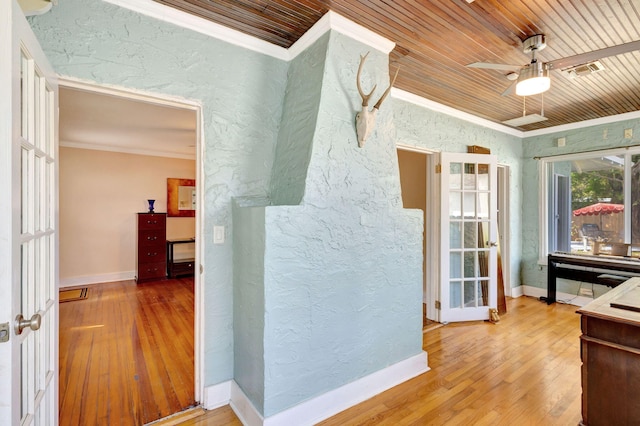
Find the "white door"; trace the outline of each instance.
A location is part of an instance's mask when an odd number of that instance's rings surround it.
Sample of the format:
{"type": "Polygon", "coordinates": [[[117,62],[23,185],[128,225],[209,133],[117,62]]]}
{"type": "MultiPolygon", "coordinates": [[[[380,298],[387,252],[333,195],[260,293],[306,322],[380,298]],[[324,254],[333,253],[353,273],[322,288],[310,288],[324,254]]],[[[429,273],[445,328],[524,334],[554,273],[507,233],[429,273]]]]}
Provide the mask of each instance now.
{"type": "Polygon", "coordinates": [[[58,94],[56,77],[43,54],[34,35],[15,0],[2,0],[0,5],[0,266],[0,341],[0,397],[0,423],[15,425],[57,425],[58,356],[57,349],[58,314],[57,297],[58,276],[57,255],[57,98],[58,94]]]}
{"type": "Polygon", "coordinates": [[[480,320],[489,319],[489,308],[497,308],[497,159],[494,155],[441,153],[440,163],[441,177],[440,185],[441,203],[441,248],[440,304],[440,322],[480,320]]]}

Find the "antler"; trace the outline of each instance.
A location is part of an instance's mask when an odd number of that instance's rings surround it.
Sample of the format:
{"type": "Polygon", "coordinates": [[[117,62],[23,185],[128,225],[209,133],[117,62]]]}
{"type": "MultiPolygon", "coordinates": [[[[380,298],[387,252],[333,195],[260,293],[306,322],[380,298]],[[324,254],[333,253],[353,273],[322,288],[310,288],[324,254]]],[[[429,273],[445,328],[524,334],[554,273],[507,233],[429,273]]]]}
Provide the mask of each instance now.
{"type": "Polygon", "coordinates": [[[379,110],[379,108],[387,96],[389,94],[390,90],[394,84],[397,77],[399,71],[399,67],[398,67],[392,81],[379,100],[375,105],[373,108],[379,110]]]}
{"type": "Polygon", "coordinates": [[[361,87],[360,81],[360,77],[363,66],[366,59],[369,53],[368,51],[364,56],[360,56],[361,59],[357,73],[357,87],[360,95],[362,99],[362,106],[364,107],[368,106],[369,100],[378,85],[375,85],[369,94],[365,95],[361,87]]]}

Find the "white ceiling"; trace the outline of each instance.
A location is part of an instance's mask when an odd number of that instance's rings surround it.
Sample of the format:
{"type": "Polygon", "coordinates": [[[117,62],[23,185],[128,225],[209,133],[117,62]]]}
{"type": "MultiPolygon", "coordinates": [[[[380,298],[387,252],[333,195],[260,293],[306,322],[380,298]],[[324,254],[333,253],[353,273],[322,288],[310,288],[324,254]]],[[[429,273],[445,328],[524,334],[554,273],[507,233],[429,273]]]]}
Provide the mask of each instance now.
{"type": "Polygon", "coordinates": [[[178,158],[195,159],[197,116],[194,110],[156,104],[122,97],[61,86],[59,99],[60,113],[60,126],[59,139],[62,146],[178,158]]]}

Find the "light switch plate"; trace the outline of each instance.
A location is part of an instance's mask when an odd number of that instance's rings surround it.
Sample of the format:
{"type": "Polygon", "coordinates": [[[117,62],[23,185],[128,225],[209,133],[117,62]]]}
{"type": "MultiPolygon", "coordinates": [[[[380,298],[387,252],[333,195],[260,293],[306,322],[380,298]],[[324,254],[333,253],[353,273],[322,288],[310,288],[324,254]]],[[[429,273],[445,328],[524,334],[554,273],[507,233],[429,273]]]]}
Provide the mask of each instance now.
{"type": "Polygon", "coordinates": [[[214,234],[214,244],[223,244],[225,240],[225,227],[223,226],[214,226],[213,232],[214,234]]]}
{"type": "Polygon", "coordinates": [[[631,128],[624,130],[624,138],[627,139],[631,139],[633,135],[633,129],[631,128]]]}

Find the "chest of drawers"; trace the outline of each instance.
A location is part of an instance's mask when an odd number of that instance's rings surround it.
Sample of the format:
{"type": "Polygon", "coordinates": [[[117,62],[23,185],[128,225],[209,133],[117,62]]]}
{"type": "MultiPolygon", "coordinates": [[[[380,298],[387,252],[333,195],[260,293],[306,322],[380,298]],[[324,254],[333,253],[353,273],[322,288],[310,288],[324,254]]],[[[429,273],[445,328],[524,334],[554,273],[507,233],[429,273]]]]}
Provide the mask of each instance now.
{"type": "Polygon", "coordinates": [[[166,278],[166,213],[138,213],[137,222],[137,271],[136,280],[138,283],[148,281],[162,279],[166,278]]]}

